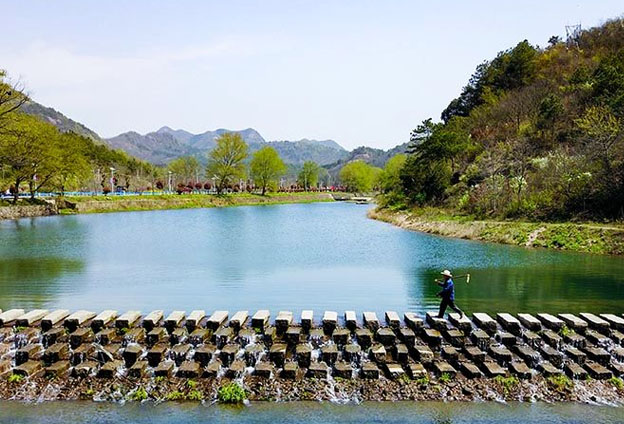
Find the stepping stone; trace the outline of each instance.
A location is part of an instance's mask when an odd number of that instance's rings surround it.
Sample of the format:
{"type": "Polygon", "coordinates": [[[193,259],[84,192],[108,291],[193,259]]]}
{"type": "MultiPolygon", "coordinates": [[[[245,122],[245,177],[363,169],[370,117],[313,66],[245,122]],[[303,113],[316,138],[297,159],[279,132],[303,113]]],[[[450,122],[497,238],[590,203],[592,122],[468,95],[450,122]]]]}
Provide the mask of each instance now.
{"type": "Polygon", "coordinates": [[[539,348],[543,343],[543,341],[540,336],[532,331],[526,331],[522,334],[522,338],[525,343],[534,348],[539,348]]]}
{"type": "Polygon", "coordinates": [[[285,363],[283,368],[280,374],[280,377],[284,379],[289,379],[293,380],[296,379],[298,371],[299,371],[299,367],[296,363],[292,362],[289,362],[285,363]]]}
{"type": "Polygon", "coordinates": [[[313,378],[320,378],[322,379],[327,378],[328,374],[329,368],[327,364],[323,362],[314,362],[310,364],[310,366],[306,374],[306,377],[313,378]]]}
{"type": "MultiPolygon", "coordinates": [[[[101,345],[106,345],[112,343],[117,343],[121,342],[121,337],[118,335],[116,330],[112,328],[106,328],[101,330],[95,334],[95,341],[101,345]]],[[[95,327],[91,326],[92,330],[95,327]]],[[[55,331],[54,330],[49,331],[55,331]]]]}
{"type": "Polygon", "coordinates": [[[29,344],[17,350],[15,354],[15,364],[20,365],[29,361],[35,360],[39,360],[41,356],[42,350],[41,345],[37,344],[29,344]]]}
{"type": "Polygon", "coordinates": [[[381,343],[385,346],[390,346],[395,344],[396,342],[396,336],[392,329],[388,328],[379,328],[376,333],[376,335],[375,339],[381,343]]]}
{"type": "Polygon", "coordinates": [[[409,346],[411,346],[415,344],[416,337],[415,333],[412,329],[408,328],[402,328],[399,330],[399,334],[398,336],[400,340],[404,343],[409,346]]]}
{"type": "Polygon", "coordinates": [[[199,363],[201,367],[205,367],[212,359],[215,353],[216,349],[215,345],[205,344],[197,347],[193,355],[193,360],[199,363]]]}
{"type": "Polygon", "coordinates": [[[199,377],[201,372],[201,368],[199,363],[192,361],[184,361],[180,366],[177,372],[177,377],[190,379],[199,377]]]}
{"type": "Polygon", "coordinates": [[[618,345],[623,345],[624,347],[624,333],[621,332],[617,330],[612,330],[611,335],[611,339],[618,345]]]}
{"type": "Polygon", "coordinates": [[[312,350],[310,346],[306,344],[298,344],[295,349],[295,354],[296,360],[300,367],[305,368],[309,367],[311,362],[311,356],[312,350]]]}
{"type": "Polygon", "coordinates": [[[209,341],[211,337],[211,331],[207,329],[201,328],[197,328],[188,336],[189,343],[195,346],[202,344],[209,341]]]}
{"type": "Polygon", "coordinates": [[[612,353],[616,360],[624,363],[624,348],[619,347],[614,349],[613,349],[612,353]]]}
{"type": "Polygon", "coordinates": [[[346,361],[351,362],[353,362],[359,364],[361,357],[361,348],[359,345],[355,344],[347,344],[344,349],[343,353],[343,357],[346,361]]]}
{"type": "Polygon", "coordinates": [[[556,333],[554,331],[550,330],[546,330],[541,334],[542,338],[546,343],[554,348],[558,349],[561,347],[563,339],[556,333]]]}
{"type": "Polygon", "coordinates": [[[585,380],[588,375],[587,371],[577,364],[573,362],[565,363],[564,371],[567,376],[572,379],[585,380]]]}
{"type": "Polygon", "coordinates": [[[451,377],[455,376],[457,372],[454,367],[451,366],[448,362],[444,361],[435,361],[433,364],[433,368],[435,372],[438,376],[440,376],[445,373],[450,375],[451,377]]]}
{"type": "Polygon", "coordinates": [[[482,377],[482,373],[476,365],[472,363],[465,361],[462,362],[460,362],[460,370],[465,377],[470,379],[477,378],[482,377]]]}
{"type": "Polygon", "coordinates": [[[573,346],[578,348],[582,348],[586,346],[587,344],[586,338],[582,336],[579,334],[573,333],[569,333],[571,334],[567,334],[563,337],[565,342],[566,343],[573,346]]]}
{"type": "Polygon", "coordinates": [[[443,346],[441,349],[441,356],[448,361],[453,362],[457,361],[459,357],[459,353],[458,352],[454,347],[450,346],[443,346]]]}
{"type": "Polygon", "coordinates": [[[142,326],[149,332],[154,328],[159,325],[164,316],[164,310],[154,310],[145,317],[142,322],[142,326]]]}
{"type": "Polygon", "coordinates": [[[540,360],[540,354],[528,345],[518,345],[514,347],[514,350],[518,355],[521,358],[531,367],[535,367],[540,360]]]}
{"type": "Polygon", "coordinates": [[[448,328],[447,321],[443,318],[438,318],[437,313],[430,311],[426,313],[426,321],[429,326],[434,329],[440,331],[446,330],[448,328]]]}
{"type": "Polygon", "coordinates": [[[349,363],[342,361],[337,361],[333,366],[332,374],[335,377],[350,379],[353,377],[353,369],[349,363]]]}
{"type": "Polygon", "coordinates": [[[532,315],[527,313],[520,313],[516,315],[523,326],[527,329],[531,331],[538,332],[542,330],[542,326],[541,321],[532,315]]]}
{"type": "Polygon", "coordinates": [[[546,361],[544,361],[539,364],[537,368],[539,372],[541,372],[545,377],[549,377],[559,375],[563,374],[562,373],[562,371],[553,366],[550,362],[546,361]]]}
{"type": "MultiPolygon", "coordinates": [[[[248,311],[237,311],[229,321],[229,326],[236,332],[240,332],[241,328],[245,326],[247,321],[248,321],[249,317],[248,311]]],[[[264,314],[260,314],[258,317],[259,319],[257,323],[263,328],[268,324],[268,311],[263,311],[266,312],[266,320],[264,325],[263,322],[263,318],[264,314]]]]}
{"type": "Polygon", "coordinates": [[[126,368],[130,368],[134,364],[143,353],[143,348],[139,345],[133,344],[135,345],[128,346],[124,351],[122,356],[124,360],[126,368]]]}
{"type": "Polygon", "coordinates": [[[25,328],[20,331],[15,336],[13,341],[15,348],[19,348],[24,346],[27,344],[38,343],[41,333],[39,329],[33,328],[25,328]]]}
{"type": "MultiPolygon", "coordinates": [[[[81,345],[70,353],[70,357],[71,363],[75,366],[83,362],[92,357],[95,350],[94,346],[91,344],[85,344],[81,345]]],[[[98,360],[101,362],[108,362],[117,359],[116,352],[119,348],[120,345],[115,345],[111,344],[106,346],[102,349],[99,349],[97,353],[98,360]],[[109,349],[115,351],[110,353],[109,349]]]]}
{"type": "Polygon", "coordinates": [[[387,375],[392,379],[396,379],[400,378],[406,374],[404,370],[399,363],[387,363],[385,364],[384,365],[384,369],[387,375]]]}
{"type": "Polygon", "coordinates": [[[584,333],[588,326],[587,322],[572,314],[563,313],[558,315],[560,319],[564,321],[566,326],[570,329],[576,332],[584,333]]]}
{"type": "Polygon", "coordinates": [[[128,377],[133,378],[140,378],[144,377],[147,373],[147,365],[148,365],[147,361],[137,361],[129,368],[128,373],[128,377]]]}
{"type": "Polygon", "coordinates": [[[172,376],[174,369],[175,365],[173,361],[163,361],[165,362],[160,362],[156,368],[154,370],[154,376],[157,377],[163,377],[168,378],[172,376]]]}
{"type": "Polygon", "coordinates": [[[308,333],[313,326],[313,311],[311,310],[302,310],[300,320],[301,326],[304,332],[308,333]]]}
{"type": "Polygon", "coordinates": [[[478,347],[474,346],[469,346],[464,349],[465,356],[469,359],[474,362],[480,363],[484,362],[486,356],[485,352],[481,351],[478,347]]]}
{"type": "Polygon", "coordinates": [[[522,362],[513,362],[509,364],[509,369],[511,373],[517,376],[522,379],[529,379],[533,376],[531,370],[526,363],[522,362]]]}
{"type": "Polygon", "coordinates": [[[587,330],[585,334],[586,339],[591,343],[600,346],[608,347],[613,343],[610,338],[594,330],[587,330]]]}
{"type": "Polygon", "coordinates": [[[586,354],[574,347],[566,347],[565,352],[566,356],[573,360],[575,362],[580,365],[583,365],[586,361],[586,354]]]}
{"type": "MultiPolygon", "coordinates": [[[[298,343],[302,340],[302,329],[301,327],[294,327],[290,326],[287,330],[284,337],[286,341],[289,345],[294,345],[298,343]]],[[[304,336],[303,340],[305,340],[304,336]]]]}
{"type": "Polygon", "coordinates": [[[293,322],[293,313],[290,311],[280,311],[277,316],[275,320],[275,326],[278,334],[283,334],[293,322]]]}
{"type": "Polygon", "coordinates": [[[367,347],[371,346],[372,340],[372,334],[370,330],[365,328],[361,328],[356,330],[356,338],[359,345],[364,349],[369,348],[367,347]]]}
{"type": "Polygon", "coordinates": [[[191,332],[198,327],[200,327],[202,320],[205,318],[206,314],[205,310],[193,310],[189,315],[186,320],[185,324],[189,332],[191,332]]]}
{"type": "Polygon", "coordinates": [[[180,326],[182,322],[185,318],[186,312],[178,310],[172,312],[165,318],[164,325],[167,330],[171,332],[176,328],[180,326]]]}
{"type": "Polygon", "coordinates": [[[45,369],[45,377],[59,377],[65,374],[69,374],[69,361],[58,361],[51,365],[45,369]]]}
{"type": "Polygon", "coordinates": [[[557,332],[561,330],[561,329],[565,323],[560,319],[551,314],[545,313],[540,313],[536,316],[542,323],[545,327],[557,332]]]}
{"type": "Polygon", "coordinates": [[[97,315],[91,322],[91,326],[94,332],[98,332],[116,319],[118,315],[117,311],[113,310],[104,310],[97,315]]]}
{"type": "Polygon", "coordinates": [[[262,361],[264,362],[258,362],[255,367],[253,373],[255,376],[263,378],[270,378],[274,375],[275,371],[274,367],[271,363],[262,361]]]}
{"type": "Polygon", "coordinates": [[[465,333],[469,333],[472,329],[472,323],[470,320],[465,314],[462,316],[458,313],[449,313],[448,317],[451,324],[458,329],[465,333]]]}
{"type": "Polygon", "coordinates": [[[256,334],[254,329],[248,328],[243,328],[245,329],[241,329],[238,333],[238,337],[239,343],[241,347],[245,347],[250,344],[255,342],[256,338],[256,334]]]}
{"type": "Polygon", "coordinates": [[[512,361],[512,353],[506,348],[502,346],[491,346],[489,350],[490,355],[497,361],[502,364],[506,364],[512,361]]]}
{"type": "Polygon", "coordinates": [[[225,374],[227,378],[234,379],[240,378],[244,373],[245,371],[245,362],[241,360],[235,360],[229,367],[225,374]]]}
{"type": "Polygon", "coordinates": [[[263,334],[261,339],[267,347],[271,347],[274,341],[277,337],[277,333],[275,328],[273,327],[269,327],[265,329],[264,334],[263,334]]]}
{"type": "MultiPolygon", "coordinates": [[[[282,343],[276,343],[271,346],[269,353],[269,357],[270,361],[274,363],[278,367],[282,367],[285,361],[287,345],[282,343]]],[[[337,349],[336,354],[337,356],[337,349]]]]}
{"type": "Polygon", "coordinates": [[[385,320],[387,325],[391,328],[398,330],[400,327],[400,319],[398,314],[394,311],[386,311],[385,314],[385,320]]]}
{"type": "Polygon", "coordinates": [[[80,328],[70,334],[70,345],[74,350],[79,346],[84,343],[90,343],[95,340],[95,336],[91,328],[80,328]]]}
{"type": "Polygon", "coordinates": [[[441,344],[442,338],[441,333],[437,330],[430,328],[425,328],[424,331],[423,338],[425,342],[432,346],[438,346],[441,344]]]}
{"type": "Polygon", "coordinates": [[[492,378],[500,375],[501,376],[505,376],[506,374],[506,370],[499,365],[499,364],[495,362],[491,362],[487,361],[489,362],[483,362],[482,366],[484,372],[486,376],[492,378]]]}
{"type": "Polygon", "coordinates": [[[168,332],[167,332],[166,328],[162,327],[157,327],[148,332],[146,338],[146,343],[150,346],[160,342],[164,342],[168,340],[169,336],[168,332]]]}
{"type": "Polygon", "coordinates": [[[474,323],[480,328],[492,336],[496,332],[497,328],[497,325],[495,320],[491,318],[488,314],[484,313],[474,313],[472,317],[474,323]]]}
{"type": "Polygon", "coordinates": [[[489,334],[482,330],[473,330],[470,336],[471,341],[478,347],[482,350],[488,350],[490,343],[490,338],[489,334]]]}
{"type": "Polygon", "coordinates": [[[43,367],[40,361],[29,360],[25,362],[21,363],[13,369],[13,374],[20,375],[26,377],[30,377],[34,376],[40,372],[43,367]]]}
{"type": "Polygon", "coordinates": [[[407,327],[411,329],[416,333],[419,334],[424,325],[423,320],[416,315],[415,313],[407,312],[404,315],[404,321],[407,327]]]}
{"type": "Polygon", "coordinates": [[[104,365],[102,365],[97,374],[97,378],[111,379],[116,375],[123,365],[124,364],[120,361],[115,360],[115,361],[106,362],[104,365]]]}
{"type": "Polygon", "coordinates": [[[331,335],[335,329],[337,325],[337,321],[338,317],[337,312],[333,311],[325,311],[322,320],[322,324],[325,334],[331,335]]]}
{"type": "Polygon", "coordinates": [[[4,312],[0,313],[0,327],[5,326],[11,325],[17,319],[25,314],[25,310],[23,309],[12,309],[4,312]]]}
{"type": "Polygon", "coordinates": [[[215,337],[216,345],[219,349],[226,345],[227,343],[231,342],[234,336],[234,333],[232,328],[228,327],[222,327],[216,332],[215,337]]]}
{"type": "Polygon", "coordinates": [[[346,328],[353,332],[357,329],[357,320],[355,311],[349,310],[351,311],[345,311],[344,320],[345,318],[345,324],[346,328]]]}
{"type": "Polygon", "coordinates": [[[223,364],[220,359],[215,359],[215,360],[209,363],[205,368],[201,376],[203,378],[216,378],[219,374],[220,373],[222,368],[223,368],[223,364]]]}
{"type": "Polygon", "coordinates": [[[48,347],[56,343],[65,343],[68,341],[69,337],[65,330],[65,329],[57,327],[58,328],[53,328],[46,332],[41,335],[41,341],[44,347],[48,347]]]}
{"type": "Polygon", "coordinates": [[[589,359],[598,363],[605,366],[609,364],[611,358],[609,352],[602,348],[598,347],[589,347],[584,349],[589,359]]]}
{"type": "MultiPolygon", "coordinates": [[[[323,329],[318,328],[314,328],[310,330],[309,335],[309,340],[313,346],[318,347],[323,344],[327,342],[329,339],[325,334],[323,330],[323,329]]],[[[372,334],[370,336],[372,339],[372,334]]]]}
{"type": "Polygon", "coordinates": [[[580,317],[587,321],[589,327],[598,331],[608,334],[610,327],[609,322],[591,313],[579,313],[580,317]]]}
{"type": "Polygon", "coordinates": [[[335,330],[334,331],[332,337],[332,338],[337,345],[342,346],[346,345],[349,339],[350,334],[349,330],[343,328],[339,328],[335,330]]]}
{"type": "Polygon", "coordinates": [[[403,364],[408,362],[409,356],[409,352],[408,347],[401,343],[398,343],[392,347],[392,355],[395,361],[396,361],[403,364]]]}
{"type": "Polygon", "coordinates": [[[380,344],[377,344],[372,346],[369,352],[370,359],[374,361],[379,363],[383,363],[386,362],[386,350],[384,346],[380,344]]]}
{"type": "Polygon", "coordinates": [[[375,363],[371,362],[367,362],[362,365],[360,373],[362,378],[367,379],[379,379],[380,373],[380,371],[378,367],[375,363]]]}
{"type": "Polygon", "coordinates": [[[141,311],[127,311],[115,320],[115,325],[117,329],[129,328],[133,327],[139,320],[141,316],[141,311]]]}
{"type": "Polygon", "coordinates": [[[416,360],[424,364],[427,364],[432,362],[434,358],[434,355],[432,351],[428,346],[424,345],[414,345],[414,355],[416,360]]]}
{"type": "Polygon", "coordinates": [[[368,328],[372,331],[375,332],[380,326],[380,324],[375,312],[372,312],[368,311],[363,313],[363,322],[364,326],[368,328]]]}
{"type": "Polygon", "coordinates": [[[502,328],[513,334],[518,336],[521,335],[521,324],[519,320],[508,313],[498,313],[496,316],[496,321],[500,324],[502,328]]]}
{"type": "Polygon", "coordinates": [[[264,333],[265,329],[269,323],[270,314],[268,310],[259,310],[253,315],[252,319],[251,324],[254,329],[260,333],[264,333]]]}
{"type": "Polygon", "coordinates": [[[170,351],[170,355],[171,359],[173,359],[177,366],[180,366],[183,362],[187,360],[187,356],[191,350],[191,345],[187,344],[178,344],[173,346],[170,351]]]}
{"type": "MultiPolygon", "coordinates": [[[[60,309],[51,312],[41,319],[41,327],[44,332],[49,330],[58,324],[66,318],[70,313],[70,311],[65,309],[60,309]]],[[[0,319],[1,322],[1,316],[0,319]]]]}
{"type": "Polygon", "coordinates": [[[614,328],[620,331],[624,331],[624,318],[618,316],[614,314],[600,314],[600,317],[609,323],[611,328],[614,328]]]}
{"type": "Polygon", "coordinates": [[[19,326],[24,327],[28,327],[34,324],[39,321],[49,313],[49,311],[44,309],[35,309],[24,314],[18,317],[15,321],[15,325],[19,327],[19,326]]]}
{"type": "Polygon", "coordinates": [[[407,365],[407,372],[410,378],[415,379],[419,379],[425,377],[427,374],[427,372],[422,364],[418,363],[411,363],[407,365]]]}
{"type": "Polygon", "coordinates": [[[168,349],[165,344],[157,344],[151,348],[147,353],[147,361],[150,367],[155,367],[165,358],[168,349]]]}
{"type": "Polygon", "coordinates": [[[59,361],[69,359],[69,346],[65,343],[56,343],[45,350],[43,354],[43,361],[49,365],[59,361]]]}
{"type": "Polygon", "coordinates": [[[142,343],[145,339],[146,333],[144,328],[140,327],[136,327],[131,329],[124,334],[122,343],[125,345],[132,343],[142,343]]]}
{"type": "Polygon", "coordinates": [[[594,362],[585,362],[584,367],[591,377],[598,380],[606,380],[612,378],[612,373],[606,368],[602,365],[598,363],[594,362]]]}
{"type": "Polygon", "coordinates": [[[85,378],[95,374],[98,372],[99,363],[95,361],[86,361],[74,366],[72,372],[72,376],[80,378],[85,378]]]}
{"type": "Polygon", "coordinates": [[[224,310],[218,310],[213,312],[206,322],[206,328],[216,331],[220,327],[226,323],[228,319],[229,312],[224,310]]]}
{"type": "Polygon", "coordinates": [[[562,367],[563,363],[563,354],[557,350],[548,345],[543,345],[540,350],[543,357],[553,365],[558,368],[562,367]]]}
{"type": "Polygon", "coordinates": [[[515,345],[517,341],[515,336],[511,333],[503,331],[499,332],[497,332],[495,338],[498,342],[508,347],[515,345]]]}

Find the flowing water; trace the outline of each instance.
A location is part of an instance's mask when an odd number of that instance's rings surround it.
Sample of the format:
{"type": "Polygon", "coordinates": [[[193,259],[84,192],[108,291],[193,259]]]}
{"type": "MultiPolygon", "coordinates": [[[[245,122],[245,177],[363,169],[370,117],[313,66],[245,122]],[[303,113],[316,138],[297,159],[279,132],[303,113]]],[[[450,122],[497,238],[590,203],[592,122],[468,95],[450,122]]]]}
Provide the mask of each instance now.
{"type": "Polygon", "coordinates": [[[436,308],[438,287],[432,283],[441,269],[448,268],[459,274],[472,273],[472,282],[456,281],[458,304],[467,311],[499,312],[622,312],[624,297],[624,258],[524,248],[445,238],[407,231],[366,218],[367,206],[341,203],[320,203],[270,206],[159,211],[46,217],[0,222],[0,307],[92,309],[135,309],[230,310],[267,308],[271,311],[313,309],[318,318],[324,310],[370,310],[423,311],[436,308]]]}

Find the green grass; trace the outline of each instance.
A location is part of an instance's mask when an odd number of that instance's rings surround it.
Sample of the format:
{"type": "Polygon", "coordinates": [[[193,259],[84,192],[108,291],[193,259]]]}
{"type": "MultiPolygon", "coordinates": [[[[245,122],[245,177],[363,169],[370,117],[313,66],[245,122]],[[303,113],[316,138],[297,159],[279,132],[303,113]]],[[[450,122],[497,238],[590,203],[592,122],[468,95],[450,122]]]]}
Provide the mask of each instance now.
{"type": "Polygon", "coordinates": [[[189,391],[188,395],[187,393],[186,399],[193,401],[199,401],[203,400],[204,397],[201,391],[196,389],[189,391]]]}
{"type": "Polygon", "coordinates": [[[453,380],[453,376],[449,373],[443,372],[445,373],[442,373],[439,379],[440,382],[444,384],[448,383],[453,380]]]}
{"type": "Polygon", "coordinates": [[[232,382],[222,386],[218,389],[217,396],[219,402],[229,404],[239,404],[243,402],[247,397],[245,390],[239,385],[236,383],[232,382]]]}
{"type": "Polygon", "coordinates": [[[198,383],[195,381],[191,379],[186,382],[186,384],[187,386],[192,389],[196,387],[197,387],[198,383]]]}
{"type": "Polygon", "coordinates": [[[498,384],[502,386],[505,393],[506,394],[510,393],[513,388],[518,385],[519,381],[516,377],[512,376],[508,377],[500,376],[501,375],[494,377],[494,381],[498,384]]]}
{"type": "Polygon", "coordinates": [[[166,400],[171,401],[176,401],[183,400],[186,398],[185,397],[184,393],[181,392],[176,390],[176,391],[169,392],[165,397],[166,400]]]}
{"type": "Polygon", "coordinates": [[[574,384],[572,380],[566,376],[562,374],[554,376],[547,377],[547,382],[558,391],[561,392],[567,390],[573,389],[574,384]]]}
{"type": "Polygon", "coordinates": [[[138,389],[133,392],[131,396],[131,400],[136,401],[143,401],[147,399],[148,397],[147,391],[143,387],[139,387],[138,389]]]}
{"type": "Polygon", "coordinates": [[[616,377],[612,377],[608,380],[607,380],[610,384],[614,385],[618,390],[624,390],[624,381],[620,378],[616,377]]]}
{"type": "Polygon", "coordinates": [[[425,386],[429,385],[430,381],[428,376],[427,375],[423,377],[415,380],[415,383],[420,386],[425,386]]]}
{"type": "Polygon", "coordinates": [[[24,380],[24,376],[22,375],[16,374],[12,374],[8,377],[7,381],[10,383],[14,383],[18,384],[22,382],[24,380]]]}
{"type": "Polygon", "coordinates": [[[567,336],[575,333],[576,332],[572,329],[571,329],[564,324],[559,332],[559,333],[562,337],[566,337],[567,336]]]}

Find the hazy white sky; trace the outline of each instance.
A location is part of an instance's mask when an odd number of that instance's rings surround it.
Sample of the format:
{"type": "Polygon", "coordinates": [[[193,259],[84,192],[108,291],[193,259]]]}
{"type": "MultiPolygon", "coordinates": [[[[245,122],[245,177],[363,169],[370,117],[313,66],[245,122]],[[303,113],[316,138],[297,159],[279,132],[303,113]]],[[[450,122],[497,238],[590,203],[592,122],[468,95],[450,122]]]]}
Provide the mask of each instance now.
{"type": "Polygon", "coordinates": [[[440,112],[459,92],[478,63],[524,39],[543,46],[551,35],[565,36],[565,24],[581,23],[586,28],[624,13],[623,1],[391,1],[297,1],[169,1],[23,0],[2,2],[3,37],[0,46],[0,68],[6,68],[12,77],[24,80],[34,100],[53,107],[106,137],[130,130],[146,133],[165,125],[197,132],[218,128],[240,129],[254,127],[268,140],[293,140],[302,138],[333,139],[349,149],[361,145],[388,148],[408,140],[410,130],[427,116],[438,120],[440,112]]]}

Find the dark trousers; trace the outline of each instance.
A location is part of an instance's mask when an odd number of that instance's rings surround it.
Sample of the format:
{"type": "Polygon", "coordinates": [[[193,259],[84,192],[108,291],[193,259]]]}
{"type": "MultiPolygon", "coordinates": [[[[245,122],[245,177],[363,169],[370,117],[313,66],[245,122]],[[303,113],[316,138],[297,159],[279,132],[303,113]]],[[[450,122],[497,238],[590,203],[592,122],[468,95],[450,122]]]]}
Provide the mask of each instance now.
{"type": "Polygon", "coordinates": [[[438,316],[439,318],[443,318],[447,307],[449,307],[453,310],[463,316],[463,312],[455,305],[454,301],[448,298],[442,298],[439,309],[439,313],[438,316]]]}

